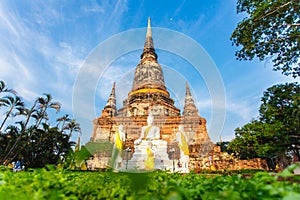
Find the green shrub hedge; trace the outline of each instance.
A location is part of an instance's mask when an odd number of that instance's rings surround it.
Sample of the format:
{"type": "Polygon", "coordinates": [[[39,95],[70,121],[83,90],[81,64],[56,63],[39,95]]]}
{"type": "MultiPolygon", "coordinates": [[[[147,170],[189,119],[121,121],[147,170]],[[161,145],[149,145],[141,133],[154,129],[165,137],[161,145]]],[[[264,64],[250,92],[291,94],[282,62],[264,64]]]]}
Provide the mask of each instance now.
{"type": "Polygon", "coordinates": [[[299,177],[294,175],[290,175],[282,177],[276,174],[264,172],[258,172],[246,178],[241,174],[228,175],[214,174],[197,174],[193,173],[187,174],[170,173],[157,171],[149,173],[116,173],[109,171],[101,172],[93,171],[77,171],[57,170],[37,169],[19,172],[13,172],[5,168],[0,168],[0,199],[27,199],[85,199],[89,200],[96,199],[179,199],[274,199],[282,199],[289,200],[300,199],[300,190],[299,177]]]}

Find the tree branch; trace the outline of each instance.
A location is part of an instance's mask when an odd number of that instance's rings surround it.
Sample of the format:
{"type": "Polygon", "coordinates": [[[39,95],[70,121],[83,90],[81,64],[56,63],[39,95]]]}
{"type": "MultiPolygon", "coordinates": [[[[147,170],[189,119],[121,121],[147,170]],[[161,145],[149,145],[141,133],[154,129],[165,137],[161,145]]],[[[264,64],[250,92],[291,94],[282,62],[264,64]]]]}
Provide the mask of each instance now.
{"type": "Polygon", "coordinates": [[[271,11],[268,13],[267,13],[260,18],[253,21],[261,20],[261,19],[266,17],[274,13],[280,9],[292,3],[294,0],[291,0],[291,1],[284,4],[280,6],[276,9],[272,11],[271,11]]]}

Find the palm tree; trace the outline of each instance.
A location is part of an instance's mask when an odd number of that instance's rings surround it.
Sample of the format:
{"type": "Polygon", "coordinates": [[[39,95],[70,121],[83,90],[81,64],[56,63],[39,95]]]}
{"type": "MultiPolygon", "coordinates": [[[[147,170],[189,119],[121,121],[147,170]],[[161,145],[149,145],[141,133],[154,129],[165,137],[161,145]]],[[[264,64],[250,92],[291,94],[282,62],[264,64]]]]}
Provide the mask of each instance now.
{"type": "Polygon", "coordinates": [[[30,134],[31,138],[29,142],[24,143],[25,145],[20,147],[21,151],[24,156],[24,159],[28,167],[43,167],[47,164],[56,164],[60,162],[63,157],[70,151],[72,146],[73,146],[73,142],[70,142],[68,136],[59,130],[56,126],[52,127],[46,123],[41,123],[41,126],[38,128],[35,127],[27,132],[34,131],[30,134]]]}
{"type": "Polygon", "coordinates": [[[79,123],[77,123],[75,119],[72,119],[71,121],[67,123],[64,129],[68,130],[70,131],[68,135],[69,137],[70,138],[73,132],[77,132],[81,134],[81,129],[79,123]]]}
{"type": "Polygon", "coordinates": [[[5,82],[1,80],[0,81],[0,93],[11,93],[15,95],[16,95],[16,91],[12,90],[13,89],[6,88],[5,82]]]}
{"type": "Polygon", "coordinates": [[[1,134],[0,137],[0,160],[2,160],[6,154],[9,149],[13,144],[19,135],[20,131],[20,130],[17,126],[11,125],[7,127],[5,131],[5,134],[1,134]]]}
{"type": "Polygon", "coordinates": [[[60,131],[62,132],[65,126],[66,121],[67,122],[70,122],[72,120],[70,119],[68,114],[65,115],[61,117],[56,120],[58,122],[56,127],[58,128],[61,122],[62,122],[61,128],[60,131]]]}
{"type": "Polygon", "coordinates": [[[53,108],[54,109],[58,112],[60,111],[61,105],[59,102],[52,102],[52,98],[51,94],[43,94],[47,97],[44,97],[46,98],[40,97],[37,99],[38,110],[37,108],[37,115],[36,122],[35,126],[38,127],[42,121],[44,119],[48,119],[47,109],[49,108],[53,108]]]}
{"type": "Polygon", "coordinates": [[[0,100],[0,106],[3,106],[8,107],[8,112],[7,110],[6,115],[0,127],[0,129],[1,131],[5,123],[9,116],[14,116],[21,113],[24,108],[24,103],[21,99],[20,97],[16,96],[7,96],[1,99],[0,100]],[[14,110],[16,110],[19,112],[17,113],[13,113],[14,110]]]}
{"type": "Polygon", "coordinates": [[[20,125],[21,129],[19,136],[15,141],[14,143],[7,154],[2,158],[1,163],[5,162],[7,158],[9,163],[12,159],[13,160],[11,156],[12,154],[21,142],[22,137],[26,134],[27,126],[30,120],[30,118],[34,116],[36,112],[35,106],[36,108],[37,101],[35,101],[33,107],[32,105],[31,109],[24,108],[20,114],[21,114],[26,116],[26,120],[25,122],[21,121],[22,122],[16,122],[20,125]]]}
{"type": "Polygon", "coordinates": [[[32,109],[24,108],[21,114],[25,116],[26,117],[26,121],[23,123],[19,125],[22,125],[22,129],[21,129],[22,131],[20,132],[24,132],[26,129],[29,122],[32,116],[33,118],[36,114],[37,110],[35,109],[36,105],[36,101],[33,106],[30,108],[32,109]]]}
{"type": "MultiPolygon", "coordinates": [[[[14,97],[16,95],[16,91],[13,90],[6,87],[6,85],[4,81],[0,80],[0,101],[2,101],[3,97],[2,93],[3,94],[7,93],[12,94],[13,94],[14,97]]],[[[0,102],[0,109],[3,105],[4,107],[4,104],[0,102]]],[[[0,135],[1,133],[1,128],[0,130],[0,135]]]]}
{"type": "MultiPolygon", "coordinates": [[[[13,158],[17,155],[16,152],[20,150],[18,149],[23,149],[23,152],[28,152],[26,149],[30,143],[33,139],[35,140],[37,135],[40,135],[45,132],[45,133],[49,133],[47,130],[47,125],[43,120],[47,121],[48,117],[47,110],[48,108],[52,108],[56,110],[57,112],[60,110],[61,104],[58,102],[53,102],[52,100],[52,96],[49,94],[45,94],[44,93],[45,97],[40,97],[35,101],[33,107],[32,105],[31,109],[24,108],[21,113],[22,114],[26,116],[26,118],[25,122],[20,122],[21,128],[21,130],[18,138],[17,138],[12,146],[6,155],[2,159],[1,163],[8,163],[13,160],[13,158]],[[36,122],[35,125],[32,126],[28,128],[27,127],[31,118],[35,118],[36,122]],[[43,124],[43,127],[41,129],[39,128],[40,124],[43,124]]],[[[39,140],[37,141],[41,142],[43,141],[39,140]]],[[[34,147],[31,144],[32,148],[34,147]]],[[[30,155],[31,157],[34,155],[30,155]]]]}

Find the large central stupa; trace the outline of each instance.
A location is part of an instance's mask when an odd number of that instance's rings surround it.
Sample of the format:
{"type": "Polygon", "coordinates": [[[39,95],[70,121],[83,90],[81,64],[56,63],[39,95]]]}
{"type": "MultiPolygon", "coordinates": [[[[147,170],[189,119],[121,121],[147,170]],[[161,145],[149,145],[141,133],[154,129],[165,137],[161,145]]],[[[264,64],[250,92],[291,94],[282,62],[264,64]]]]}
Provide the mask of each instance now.
{"type": "MultiPolygon", "coordinates": [[[[190,158],[196,158],[207,155],[213,146],[206,129],[206,120],[200,116],[196,107],[187,82],[186,83],[186,92],[185,99],[185,103],[182,114],[174,104],[174,102],[165,86],[164,76],[162,68],[158,62],[158,57],[155,51],[152,35],[151,26],[149,17],[144,48],[141,55],[139,64],[136,66],[132,88],[127,97],[123,102],[123,108],[117,109],[116,105],[116,95],[115,97],[116,84],[114,83],[109,97],[100,117],[97,118],[93,121],[94,127],[92,135],[92,141],[108,141],[112,142],[119,125],[123,125],[126,136],[125,148],[130,147],[134,153],[133,141],[140,137],[141,127],[147,125],[147,117],[151,111],[154,118],[154,123],[160,130],[161,140],[167,141],[168,145],[169,159],[176,159],[179,151],[178,146],[175,140],[179,125],[183,125],[185,133],[188,135],[189,140],[190,158]],[[170,149],[176,149],[174,153],[170,149]]],[[[196,164],[191,161],[191,168],[196,164]]],[[[98,160],[104,159],[99,156],[98,160]]]]}
{"type": "Polygon", "coordinates": [[[158,57],[155,51],[153,43],[151,28],[150,23],[150,19],[148,19],[148,25],[144,47],[140,62],[136,67],[132,89],[127,98],[124,102],[124,107],[119,110],[117,114],[119,116],[124,116],[128,117],[133,116],[143,116],[148,115],[149,110],[155,114],[153,115],[162,116],[162,115],[169,116],[180,116],[180,110],[174,106],[174,102],[166,88],[162,69],[157,60],[158,57]]]}

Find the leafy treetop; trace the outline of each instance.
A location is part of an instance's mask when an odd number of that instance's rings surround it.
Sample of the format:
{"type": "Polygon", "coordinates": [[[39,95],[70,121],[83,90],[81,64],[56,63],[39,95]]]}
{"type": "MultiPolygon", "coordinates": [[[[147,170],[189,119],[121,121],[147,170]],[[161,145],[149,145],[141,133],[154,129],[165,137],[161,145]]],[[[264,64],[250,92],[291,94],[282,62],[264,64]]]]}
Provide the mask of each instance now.
{"type": "Polygon", "coordinates": [[[251,60],[255,57],[259,58],[260,61],[271,58],[274,64],[274,70],[281,70],[284,75],[292,75],[294,78],[300,76],[300,65],[299,61],[300,49],[300,5],[299,0],[238,0],[237,5],[237,13],[247,13],[248,15],[237,26],[231,36],[231,39],[234,45],[243,47],[235,53],[239,60],[251,60]]]}

